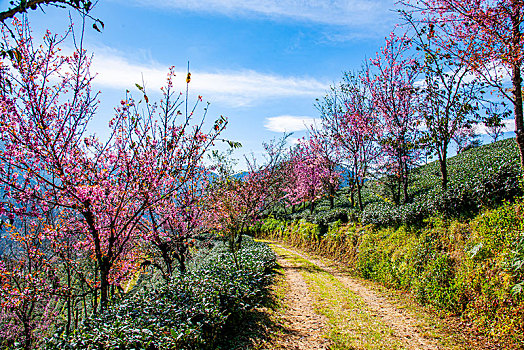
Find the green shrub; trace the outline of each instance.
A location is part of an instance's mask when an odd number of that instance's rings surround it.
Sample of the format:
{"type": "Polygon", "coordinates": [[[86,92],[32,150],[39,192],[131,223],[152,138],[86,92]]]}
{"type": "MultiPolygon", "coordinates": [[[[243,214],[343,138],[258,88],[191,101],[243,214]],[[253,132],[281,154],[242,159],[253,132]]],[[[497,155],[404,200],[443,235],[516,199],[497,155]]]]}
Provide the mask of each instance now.
{"type": "MultiPolygon", "coordinates": [[[[451,219],[445,216],[434,216],[424,220],[423,225],[404,225],[400,219],[391,227],[367,226],[353,223],[343,224],[340,220],[329,224],[325,235],[315,235],[315,225],[302,221],[288,223],[281,236],[287,243],[306,248],[342,261],[353,271],[365,278],[374,280],[387,286],[412,292],[421,304],[430,304],[449,313],[460,315],[476,325],[481,332],[501,341],[524,345],[524,246],[524,200],[516,198],[514,203],[507,202],[498,208],[486,210],[472,219],[466,220],[451,219]]],[[[374,207],[389,210],[388,204],[374,203],[374,207]]]]}
{"type": "Polygon", "coordinates": [[[442,193],[440,182],[440,173],[437,162],[433,162],[415,169],[413,175],[413,181],[409,189],[411,199],[409,203],[396,206],[393,202],[384,196],[384,183],[380,180],[367,182],[363,192],[366,204],[361,216],[362,223],[376,225],[381,227],[406,225],[421,225],[424,219],[438,213],[451,218],[470,218],[477,214],[481,208],[492,208],[498,206],[505,200],[510,200],[522,194],[522,188],[519,184],[519,180],[522,176],[522,170],[519,164],[518,150],[513,139],[508,139],[468,150],[448,160],[449,181],[447,193],[442,193]]]}
{"type": "Polygon", "coordinates": [[[213,349],[215,344],[227,335],[223,331],[227,326],[241,321],[244,314],[262,301],[266,287],[270,281],[270,272],[276,263],[275,255],[267,245],[253,241],[248,237],[244,237],[244,244],[239,253],[240,269],[236,268],[233,258],[224,244],[218,243],[209,251],[200,253],[196,258],[186,274],[174,276],[168,285],[164,283],[143,286],[139,291],[116,302],[105,311],[89,319],[73,334],[68,338],[60,332],[47,342],[48,349],[213,349]]]}

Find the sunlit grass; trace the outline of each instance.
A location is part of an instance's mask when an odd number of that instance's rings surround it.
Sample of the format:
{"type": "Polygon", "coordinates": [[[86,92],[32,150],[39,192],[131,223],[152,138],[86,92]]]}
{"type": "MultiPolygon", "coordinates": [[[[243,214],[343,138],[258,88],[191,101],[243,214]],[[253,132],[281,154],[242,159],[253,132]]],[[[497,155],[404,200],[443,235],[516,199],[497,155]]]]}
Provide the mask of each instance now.
{"type": "Polygon", "coordinates": [[[301,273],[315,301],[314,306],[317,312],[327,317],[328,323],[325,336],[331,343],[330,349],[404,349],[402,342],[394,337],[392,329],[383,323],[379,316],[373,314],[359,296],[346,287],[336,278],[308,261],[273,244],[272,248],[280,255],[294,265],[301,269],[301,273]]]}

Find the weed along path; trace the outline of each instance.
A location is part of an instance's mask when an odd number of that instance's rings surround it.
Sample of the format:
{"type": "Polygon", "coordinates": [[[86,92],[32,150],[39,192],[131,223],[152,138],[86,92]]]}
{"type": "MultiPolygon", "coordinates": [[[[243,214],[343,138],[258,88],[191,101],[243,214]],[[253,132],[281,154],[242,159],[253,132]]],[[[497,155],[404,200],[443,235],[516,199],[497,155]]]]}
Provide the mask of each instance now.
{"type": "Polygon", "coordinates": [[[280,317],[280,322],[284,331],[273,338],[272,348],[289,349],[491,349],[475,342],[471,343],[460,336],[443,330],[438,324],[437,316],[428,314],[397,302],[370,287],[336,267],[292,249],[273,243],[270,245],[278,255],[278,261],[283,270],[287,286],[281,298],[283,306],[280,317]]]}

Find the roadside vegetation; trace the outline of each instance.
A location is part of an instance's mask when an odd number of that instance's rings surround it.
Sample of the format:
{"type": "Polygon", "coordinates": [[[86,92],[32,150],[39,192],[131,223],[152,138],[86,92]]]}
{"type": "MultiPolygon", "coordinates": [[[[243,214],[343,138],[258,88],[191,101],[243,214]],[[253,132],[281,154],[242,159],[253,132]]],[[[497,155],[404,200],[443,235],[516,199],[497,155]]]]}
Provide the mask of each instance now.
{"type": "MultiPolygon", "coordinates": [[[[100,108],[98,93],[92,86],[96,73],[90,71],[93,55],[82,45],[87,22],[100,32],[104,22],[91,16],[92,1],[12,1],[0,17],[0,193],[0,347],[14,349],[213,349],[263,345],[265,341],[234,332],[250,323],[272,332],[271,319],[256,313],[267,305],[276,257],[265,243],[255,242],[250,236],[271,238],[337,259],[356,275],[411,294],[421,303],[462,318],[486,336],[513,347],[524,347],[524,202],[523,198],[524,134],[522,84],[524,2],[515,1],[425,0],[404,1],[399,11],[402,23],[360,69],[349,71],[315,103],[321,118],[306,136],[290,147],[287,135],[264,144],[265,153],[261,159],[246,157],[247,171],[237,175],[231,153],[241,144],[221,137],[229,121],[220,115],[210,120],[211,111],[200,95],[190,102],[191,71],[185,72],[185,87],[174,86],[175,67],[168,69],[165,85],[156,96],[139,83],[122,93],[102,139],[87,133],[100,108]],[[80,18],[80,25],[71,24],[61,35],[46,31],[44,38],[33,38],[28,12],[50,5],[71,8],[80,18]],[[516,139],[500,140],[508,117],[514,117],[516,139]],[[480,147],[477,130],[485,130],[494,142],[480,147]],[[218,143],[230,148],[219,153],[218,143]]],[[[362,305],[337,280],[298,258],[293,258],[316,297],[316,309],[329,320],[336,347],[369,347],[354,341],[355,332],[368,334],[372,342],[397,346],[379,320],[359,311],[362,305]],[[348,301],[347,308],[339,308],[341,299],[348,301]],[[358,329],[360,321],[374,326],[358,329]]]]}
{"type": "Polygon", "coordinates": [[[453,211],[441,211],[434,207],[440,201],[438,177],[434,173],[437,164],[428,164],[418,169],[410,190],[419,209],[417,220],[402,220],[402,215],[413,208],[412,204],[396,207],[374,192],[384,186],[380,180],[367,182],[363,190],[365,207],[361,215],[348,206],[347,192],[342,191],[335,200],[336,206],[330,211],[327,199],[319,203],[313,215],[306,206],[297,213],[266,218],[258,228],[260,235],[333,258],[342,263],[358,276],[379,282],[388,287],[408,291],[423,305],[428,304],[454,315],[460,315],[486,335],[503,342],[523,344],[522,322],[524,303],[523,285],[524,275],[523,262],[524,202],[517,195],[521,193],[519,182],[520,174],[515,144],[510,139],[495,143],[468,150],[450,159],[450,190],[459,189],[456,193],[461,193],[451,203],[455,204],[453,211]],[[368,220],[373,212],[375,220],[368,220]],[[380,206],[390,209],[380,211],[380,206]]]}

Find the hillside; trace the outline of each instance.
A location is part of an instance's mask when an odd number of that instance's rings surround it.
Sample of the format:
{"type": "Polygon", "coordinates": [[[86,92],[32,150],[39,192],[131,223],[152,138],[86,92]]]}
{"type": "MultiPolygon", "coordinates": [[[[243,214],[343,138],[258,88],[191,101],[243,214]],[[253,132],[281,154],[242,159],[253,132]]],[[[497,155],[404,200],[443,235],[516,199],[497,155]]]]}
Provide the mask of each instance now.
{"type": "Polygon", "coordinates": [[[470,149],[448,159],[449,189],[447,194],[443,196],[440,186],[440,175],[438,162],[434,161],[414,169],[409,189],[410,201],[406,204],[395,206],[388,188],[388,182],[384,177],[367,181],[362,191],[364,210],[360,213],[351,204],[349,187],[340,188],[336,196],[334,209],[329,209],[329,199],[323,198],[318,203],[312,215],[306,205],[293,213],[277,212],[277,216],[286,219],[304,218],[317,223],[324,224],[338,220],[358,220],[365,224],[374,224],[384,226],[405,224],[419,224],[426,218],[435,213],[440,213],[453,217],[472,217],[483,207],[492,207],[523,193],[518,183],[523,171],[519,165],[519,155],[514,139],[507,139],[470,149]]]}
{"type": "Polygon", "coordinates": [[[500,345],[488,345],[491,340],[509,349],[524,347],[522,323],[524,306],[524,203],[521,196],[523,192],[519,184],[523,173],[518,164],[518,151],[512,138],[465,151],[449,160],[450,186],[448,193],[442,195],[437,162],[433,162],[416,168],[409,191],[412,201],[403,205],[395,206],[388,195],[383,179],[368,181],[364,190],[365,209],[361,212],[350,206],[348,188],[341,189],[335,201],[335,208],[329,209],[329,200],[323,199],[312,214],[306,206],[295,212],[267,218],[258,228],[258,235],[336,260],[338,266],[347,268],[353,276],[373,281],[389,288],[407,292],[419,305],[433,308],[432,313],[456,316],[461,329],[467,338],[475,338],[477,333],[486,338],[478,344],[460,348],[501,348],[500,345]]]}

